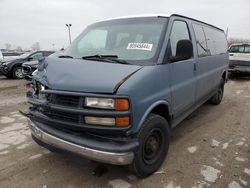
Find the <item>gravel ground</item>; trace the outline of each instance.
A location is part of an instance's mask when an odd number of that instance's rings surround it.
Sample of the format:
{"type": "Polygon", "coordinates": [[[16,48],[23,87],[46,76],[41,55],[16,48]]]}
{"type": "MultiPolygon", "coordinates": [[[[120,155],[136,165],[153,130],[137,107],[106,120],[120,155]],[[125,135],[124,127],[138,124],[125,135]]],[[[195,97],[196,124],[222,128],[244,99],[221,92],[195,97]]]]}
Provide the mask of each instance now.
{"type": "Polygon", "coordinates": [[[19,114],[17,110],[27,108],[25,101],[26,82],[22,80],[10,80],[0,77],[0,187],[8,188],[19,187],[63,188],[86,187],[94,187],[127,188],[131,187],[162,188],[200,188],[204,187],[221,188],[231,188],[250,187],[250,78],[232,78],[226,85],[224,99],[222,103],[218,106],[214,106],[205,104],[197,110],[173,130],[169,154],[166,159],[161,169],[153,175],[144,179],[138,179],[125,168],[116,166],[106,165],[78,158],[72,159],[67,157],[52,153],[34,143],[31,139],[26,119],[19,114]]]}

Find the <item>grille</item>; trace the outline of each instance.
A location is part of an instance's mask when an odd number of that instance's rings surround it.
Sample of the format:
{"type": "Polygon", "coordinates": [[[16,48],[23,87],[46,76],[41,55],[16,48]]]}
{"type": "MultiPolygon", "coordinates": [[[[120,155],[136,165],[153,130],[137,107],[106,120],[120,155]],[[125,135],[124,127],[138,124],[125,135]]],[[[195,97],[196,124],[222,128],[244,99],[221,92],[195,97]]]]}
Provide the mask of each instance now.
{"type": "Polygon", "coordinates": [[[56,119],[61,121],[65,121],[79,123],[80,121],[80,116],[77,114],[67,113],[59,111],[51,110],[47,111],[47,110],[43,112],[43,114],[51,118],[56,119]]]}
{"type": "Polygon", "coordinates": [[[63,105],[63,106],[78,107],[80,104],[81,106],[80,101],[80,97],[78,96],[73,96],[61,95],[53,94],[49,94],[48,97],[48,101],[54,104],[63,105]]]}

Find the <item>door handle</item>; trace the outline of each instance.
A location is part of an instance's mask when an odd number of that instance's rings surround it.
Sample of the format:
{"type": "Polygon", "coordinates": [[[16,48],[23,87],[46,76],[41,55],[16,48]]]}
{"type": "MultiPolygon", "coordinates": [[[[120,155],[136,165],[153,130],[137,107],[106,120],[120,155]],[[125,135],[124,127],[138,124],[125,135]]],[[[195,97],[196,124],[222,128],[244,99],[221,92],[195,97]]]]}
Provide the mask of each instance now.
{"type": "Polygon", "coordinates": [[[234,56],[234,54],[229,54],[229,56],[234,56]]]}

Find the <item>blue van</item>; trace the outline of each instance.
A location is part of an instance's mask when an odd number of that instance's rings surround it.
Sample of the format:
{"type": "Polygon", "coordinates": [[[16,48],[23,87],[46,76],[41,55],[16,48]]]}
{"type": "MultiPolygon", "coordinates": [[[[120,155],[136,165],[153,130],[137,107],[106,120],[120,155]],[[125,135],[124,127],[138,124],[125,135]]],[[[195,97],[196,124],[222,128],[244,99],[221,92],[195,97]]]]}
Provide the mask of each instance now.
{"type": "Polygon", "coordinates": [[[129,165],[139,177],[146,177],[155,172],[162,164],[168,152],[171,130],[202,104],[208,101],[215,105],[220,104],[223,97],[224,85],[227,79],[227,71],[229,62],[227,41],[223,30],[216,27],[194,19],[176,14],[172,15],[150,15],[111,19],[95,23],[87,27],[59,57],[49,57],[39,62],[38,68],[33,74],[33,91],[26,93],[30,104],[29,110],[23,114],[28,117],[33,139],[40,145],[53,151],[74,154],[97,161],[118,165],[129,165]]]}

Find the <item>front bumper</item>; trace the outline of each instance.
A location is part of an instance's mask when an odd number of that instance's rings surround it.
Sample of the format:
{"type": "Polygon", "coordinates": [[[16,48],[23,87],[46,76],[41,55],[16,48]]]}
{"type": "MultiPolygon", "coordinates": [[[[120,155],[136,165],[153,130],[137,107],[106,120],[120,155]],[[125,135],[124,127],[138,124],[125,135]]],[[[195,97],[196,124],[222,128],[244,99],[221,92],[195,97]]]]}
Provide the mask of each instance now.
{"type": "Polygon", "coordinates": [[[46,145],[51,146],[58,149],[73,153],[86,158],[97,161],[110,164],[119,165],[126,165],[131,164],[134,158],[134,153],[139,144],[135,141],[125,144],[119,144],[112,141],[110,142],[100,142],[86,138],[78,137],[73,135],[69,133],[63,133],[56,129],[53,129],[49,127],[46,131],[38,126],[43,126],[44,129],[46,129],[46,125],[39,124],[34,122],[29,119],[28,122],[33,137],[35,137],[34,141],[38,140],[46,145]],[[93,147],[94,143],[97,147],[93,147]],[[105,149],[99,149],[103,147],[105,149]],[[114,148],[113,150],[112,152],[112,148],[114,148]],[[92,145],[92,146],[87,145],[92,145]]]}
{"type": "Polygon", "coordinates": [[[5,75],[8,75],[9,73],[8,67],[3,65],[0,65],[0,72],[5,75]]]}
{"type": "Polygon", "coordinates": [[[28,65],[22,65],[22,69],[23,75],[27,75],[31,76],[33,72],[37,69],[37,67],[33,67],[28,65]]]}

